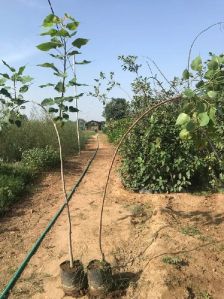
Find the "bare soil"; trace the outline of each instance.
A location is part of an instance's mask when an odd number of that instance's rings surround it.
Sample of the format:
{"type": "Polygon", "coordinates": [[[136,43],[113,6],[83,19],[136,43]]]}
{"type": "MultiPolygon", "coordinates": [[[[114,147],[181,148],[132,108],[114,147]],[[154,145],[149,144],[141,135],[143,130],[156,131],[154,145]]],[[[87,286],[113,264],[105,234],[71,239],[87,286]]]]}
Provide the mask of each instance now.
{"type": "MultiPolygon", "coordinates": [[[[123,189],[116,166],[112,174],[106,202],[103,225],[103,247],[107,262],[111,263],[118,290],[109,295],[110,298],[157,299],[224,299],[224,197],[221,193],[203,196],[186,194],[138,194],[123,189]]],[[[12,209],[11,213],[0,220],[0,288],[2,289],[25,256],[27,252],[62,203],[62,197],[59,172],[51,172],[45,176],[32,192],[32,196],[25,198],[12,209]]],[[[73,231],[73,249],[75,259],[81,259],[86,267],[91,260],[101,258],[98,242],[98,233],[100,206],[107,173],[113,152],[113,148],[106,140],[105,135],[100,135],[100,149],[91,167],[70,203],[73,231]]],[[[67,229],[66,212],[64,211],[30,262],[8,298],[61,299],[68,299],[72,297],[65,296],[61,287],[59,269],[59,264],[68,258],[67,253],[67,229]]],[[[67,162],[66,178],[68,190],[74,184],[91,155],[95,145],[94,140],[80,157],[67,162]]]]}

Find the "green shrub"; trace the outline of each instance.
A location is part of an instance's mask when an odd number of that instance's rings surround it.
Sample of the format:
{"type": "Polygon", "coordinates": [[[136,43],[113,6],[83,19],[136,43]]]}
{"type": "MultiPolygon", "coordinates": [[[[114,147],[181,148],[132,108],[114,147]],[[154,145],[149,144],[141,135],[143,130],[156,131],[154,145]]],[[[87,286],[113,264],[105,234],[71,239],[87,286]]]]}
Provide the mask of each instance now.
{"type": "Polygon", "coordinates": [[[49,146],[45,147],[47,148],[35,148],[28,150],[24,151],[22,154],[22,158],[21,162],[26,166],[35,170],[42,170],[52,168],[59,164],[60,160],[59,153],[49,146]]]}
{"type": "Polygon", "coordinates": [[[28,183],[36,177],[36,173],[34,173],[32,169],[29,168],[21,163],[0,163],[0,174],[3,175],[13,176],[17,177],[21,177],[24,181],[26,183],[28,183]]]}
{"type": "Polygon", "coordinates": [[[104,132],[107,134],[109,142],[116,143],[118,143],[120,139],[125,132],[129,126],[131,122],[131,119],[129,118],[125,118],[119,120],[107,122],[104,132]]]}
{"type": "Polygon", "coordinates": [[[0,213],[1,213],[7,209],[21,194],[23,194],[26,189],[27,185],[34,179],[35,175],[31,169],[24,166],[25,165],[17,164],[5,164],[1,163],[0,166],[0,213]]]}
{"type": "MultiPolygon", "coordinates": [[[[159,108],[152,116],[145,119],[130,133],[121,150],[122,159],[121,176],[125,186],[133,190],[138,191],[142,189],[152,192],[176,192],[197,190],[197,191],[210,189],[217,190],[220,186],[220,179],[223,175],[224,171],[223,165],[216,158],[210,147],[201,147],[197,145],[191,140],[184,141],[180,139],[178,129],[175,124],[179,109],[177,105],[174,104],[159,108]]],[[[106,131],[109,135],[110,140],[116,140],[116,137],[122,135],[127,128],[120,123],[116,123],[120,128],[115,127],[110,127],[110,131],[106,131]]],[[[219,153],[223,156],[224,151],[221,146],[219,153]]]]}

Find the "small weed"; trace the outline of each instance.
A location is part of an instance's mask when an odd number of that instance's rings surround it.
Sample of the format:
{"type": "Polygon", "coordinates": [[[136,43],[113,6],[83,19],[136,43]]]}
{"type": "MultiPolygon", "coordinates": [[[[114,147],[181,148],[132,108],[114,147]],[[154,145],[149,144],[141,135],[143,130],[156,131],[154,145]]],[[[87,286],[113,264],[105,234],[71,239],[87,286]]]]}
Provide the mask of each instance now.
{"type": "Polygon", "coordinates": [[[182,280],[181,277],[172,272],[164,279],[164,282],[166,286],[167,286],[169,290],[174,289],[181,285],[182,284],[182,280]]]}
{"type": "Polygon", "coordinates": [[[164,258],[163,256],[162,262],[166,264],[173,265],[177,267],[179,269],[183,266],[189,265],[188,264],[184,259],[177,257],[165,256],[164,258]]]}
{"type": "Polygon", "coordinates": [[[200,297],[198,298],[203,299],[213,299],[213,298],[206,290],[205,292],[201,292],[199,295],[200,297]]]}
{"type": "Polygon", "coordinates": [[[9,275],[13,275],[16,271],[16,270],[17,269],[12,267],[8,269],[8,273],[9,275]]]}
{"type": "Polygon", "coordinates": [[[152,211],[150,206],[142,204],[136,204],[129,207],[131,214],[131,223],[135,225],[138,224],[142,224],[146,222],[152,215],[152,211]]]}
{"type": "Polygon", "coordinates": [[[182,227],[180,231],[181,231],[182,234],[190,236],[196,236],[201,235],[201,233],[196,227],[192,226],[188,226],[186,227],[182,227]]]}
{"type": "Polygon", "coordinates": [[[135,217],[141,217],[145,215],[146,213],[144,205],[138,204],[136,205],[134,205],[131,210],[132,216],[135,217]]]}

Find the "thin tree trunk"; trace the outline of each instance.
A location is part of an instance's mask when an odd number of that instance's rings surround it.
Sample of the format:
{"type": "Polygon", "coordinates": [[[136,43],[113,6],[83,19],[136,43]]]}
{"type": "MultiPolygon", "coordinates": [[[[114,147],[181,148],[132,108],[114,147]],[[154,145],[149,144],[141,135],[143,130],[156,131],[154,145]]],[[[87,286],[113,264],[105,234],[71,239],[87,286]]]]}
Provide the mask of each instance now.
{"type": "MultiPolygon", "coordinates": [[[[79,113],[77,110],[76,115],[76,127],[77,133],[78,149],[78,153],[80,156],[81,151],[80,140],[79,125],[79,113]]],[[[73,57],[73,72],[75,80],[76,80],[76,76],[75,61],[75,54],[73,57]]],[[[77,87],[75,84],[74,89],[75,96],[77,96],[77,87]]],[[[78,110],[78,100],[76,97],[76,107],[78,110]]]]}
{"type": "Polygon", "coordinates": [[[72,234],[71,219],[69,205],[69,203],[67,199],[66,186],[65,188],[64,172],[63,161],[62,152],[61,141],[60,136],[58,131],[57,126],[53,120],[52,120],[57,137],[58,141],[60,157],[61,169],[61,175],[62,189],[64,194],[65,202],[67,210],[68,224],[68,244],[69,254],[70,268],[74,267],[73,266],[73,261],[72,242],[72,234]]]}

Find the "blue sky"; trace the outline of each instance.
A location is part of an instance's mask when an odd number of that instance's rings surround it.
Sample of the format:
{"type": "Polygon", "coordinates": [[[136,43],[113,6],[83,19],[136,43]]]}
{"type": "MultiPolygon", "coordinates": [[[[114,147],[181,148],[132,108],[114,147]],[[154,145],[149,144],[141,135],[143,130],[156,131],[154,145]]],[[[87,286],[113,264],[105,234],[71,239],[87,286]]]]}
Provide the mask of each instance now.
{"type": "MultiPolygon", "coordinates": [[[[141,0],[51,0],[56,14],[61,16],[65,12],[74,16],[80,23],[78,32],[79,36],[90,39],[89,43],[82,51],[82,58],[93,61],[90,65],[81,66],[76,70],[81,83],[93,84],[93,79],[97,77],[100,71],[108,72],[115,71],[117,80],[121,82],[125,89],[130,90],[129,84],[132,76],[121,70],[117,56],[131,54],[139,56],[143,64],[145,56],[153,58],[170,80],[175,76],[180,76],[187,63],[188,50],[192,41],[196,34],[209,25],[224,20],[224,0],[160,0],[154,1],[141,0]]],[[[1,0],[0,20],[1,32],[0,58],[4,59],[16,67],[27,64],[27,71],[35,80],[28,97],[38,101],[51,94],[50,90],[39,90],[38,85],[53,80],[50,71],[38,67],[35,65],[49,60],[46,53],[37,50],[35,46],[43,41],[39,35],[43,18],[50,12],[47,0],[1,0]]],[[[209,51],[219,54],[223,52],[224,38],[224,28],[215,27],[199,38],[193,50],[192,57],[199,55],[206,59],[209,51]]],[[[102,104],[95,99],[85,96],[80,102],[81,117],[88,119],[102,119],[102,104]]],[[[115,91],[114,96],[126,96],[119,91],[115,91]]],[[[4,68],[0,63],[0,73],[4,68]]]]}

